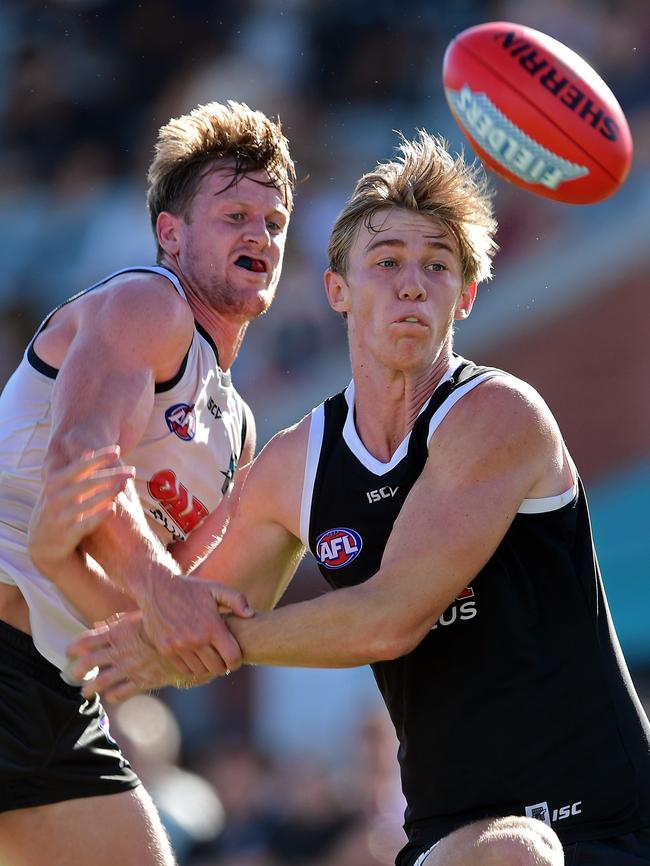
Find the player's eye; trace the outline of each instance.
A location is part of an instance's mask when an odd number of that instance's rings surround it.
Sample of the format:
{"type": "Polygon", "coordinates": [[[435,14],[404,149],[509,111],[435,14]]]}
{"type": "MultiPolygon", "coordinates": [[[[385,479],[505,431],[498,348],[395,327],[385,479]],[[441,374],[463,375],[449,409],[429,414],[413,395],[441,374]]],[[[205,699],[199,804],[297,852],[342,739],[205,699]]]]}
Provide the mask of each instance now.
{"type": "Polygon", "coordinates": [[[384,259],[377,262],[377,265],[381,268],[391,268],[397,265],[395,259],[384,259]]]}
{"type": "Polygon", "coordinates": [[[236,222],[240,222],[244,220],[245,219],[245,215],[241,212],[234,212],[227,215],[231,219],[236,222]]]}
{"type": "Polygon", "coordinates": [[[443,264],[439,262],[429,263],[426,267],[433,271],[440,271],[447,270],[447,267],[443,264]]]}

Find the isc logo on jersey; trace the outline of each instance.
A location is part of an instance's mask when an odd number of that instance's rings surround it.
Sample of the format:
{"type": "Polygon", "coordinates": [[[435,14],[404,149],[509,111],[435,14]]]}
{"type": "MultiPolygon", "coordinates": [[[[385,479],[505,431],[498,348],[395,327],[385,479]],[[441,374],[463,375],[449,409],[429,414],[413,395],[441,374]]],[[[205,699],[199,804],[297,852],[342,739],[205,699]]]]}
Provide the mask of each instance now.
{"type": "Polygon", "coordinates": [[[169,430],[184,441],[189,441],[195,436],[196,423],[194,406],[189,404],[179,403],[168,408],[165,413],[165,419],[169,430]]]}
{"type": "Polygon", "coordinates": [[[336,528],[325,531],[317,538],[315,543],[316,557],[319,563],[329,569],[338,569],[350,564],[359,554],[362,547],[362,540],[360,535],[354,530],[347,528],[336,528]]]}

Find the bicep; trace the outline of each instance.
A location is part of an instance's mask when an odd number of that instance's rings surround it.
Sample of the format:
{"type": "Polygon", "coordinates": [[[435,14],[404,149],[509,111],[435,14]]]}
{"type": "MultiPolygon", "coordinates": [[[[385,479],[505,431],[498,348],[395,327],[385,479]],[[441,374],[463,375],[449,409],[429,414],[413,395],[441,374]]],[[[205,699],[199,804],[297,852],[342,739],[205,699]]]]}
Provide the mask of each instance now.
{"type": "Polygon", "coordinates": [[[131,450],[142,436],[153,405],[156,379],[167,378],[178,368],[191,339],[192,327],[187,306],[171,288],[163,288],[154,280],[139,279],[116,285],[81,298],[73,304],[74,335],[67,348],[54,385],[52,397],[52,433],[47,461],[56,465],[64,464],[84,450],[119,443],[124,452],[131,450]]]}
{"type": "Polygon", "coordinates": [[[201,576],[232,586],[245,594],[249,603],[254,609],[268,610],[276,605],[294,574],[304,552],[303,544],[281,525],[271,520],[241,520],[236,516],[222,539],[201,569],[201,576]]]}
{"type": "Polygon", "coordinates": [[[412,628],[425,631],[433,625],[457,595],[474,579],[497,549],[515,515],[522,497],[520,488],[506,479],[469,478],[457,479],[452,488],[442,485],[425,471],[412,490],[394,525],[381,562],[380,575],[399,575],[400,606],[412,628]]]}
{"type": "Polygon", "coordinates": [[[422,636],[437,620],[452,601],[477,575],[497,550],[524,499],[549,469],[555,447],[552,434],[542,428],[538,411],[525,406],[520,399],[506,394],[500,407],[497,401],[501,395],[477,395],[437,436],[422,474],[412,489],[394,525],[384,552],[378,577],[386,593],[399,574],[400,613],[404,630],[413,629],[422,636]],[[481,412],[487,397],[497,404],[487,412],[481,412]],[[486,416],[484,424],[471,423],[476,414],[486,416]]]}
{"type": "Polygon", "coordinates": [[[93,449],[115,443],[120,444],[123,452],[131,449],[140,439],[153,406],[155,375],[151,365],[140,361],[133,353],[128,362],[121,358],[115,348],[103,341],[88,336],[74,341],[57,376],[52,395],[52,433],[50,449],[54,463],[65,462],[86,448],[93,449]]]}
{"type": "Polygon", "coordinates": [[[276,604],[292,577],[304,552],[304,548],[299,538],[300,495],[306,445],[302,431],[295,428],[287,434],[280,434],[272,440],[254,461],[247,472],[235,512],[222,540],[200,568],[201,576],[232,585],[244,592],[251,604],[259,609],[269,609],[276,604]]]}

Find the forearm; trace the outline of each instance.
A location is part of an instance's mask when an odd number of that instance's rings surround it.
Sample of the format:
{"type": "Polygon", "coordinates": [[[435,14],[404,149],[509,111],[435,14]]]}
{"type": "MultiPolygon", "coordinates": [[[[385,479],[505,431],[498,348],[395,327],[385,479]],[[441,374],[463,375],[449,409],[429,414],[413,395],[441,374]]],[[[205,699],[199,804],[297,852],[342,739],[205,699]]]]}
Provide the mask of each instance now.
{"type": "Polygon", "coordinates": [[[228,626],[242,649],[244,663],[258,665],[332,668],[357,666],[399,656],[408,648],[398,637],[399,628],[385,613],[391,609],[382,603],[380,595],[362,585],[335,591],[312,600],[284,606],[270,612],[258,613],[250,620],[228,617],[228,626]]]}
{"type": "Polygon", "coordinates": [[[79,551],[70,556],[66,562],[62,563],[56,577],[53,581],[59,590],[74,607],[87,625],[104,620],[115,613],[135,609],[136,605],[132,598],[109,582],[99,566],[89,557],[79,551]]]}
{"type": "Polygon", "coordinates": [[[93,533],[82,542],[81,548],[99,563],[115,586],[135,599],[140,607],[145,601],[151,589],[152,581],[163,582],[170,580],[181,571],[174,558],[164,547],[148,524],[134,489],[130,484],[131,489],[118,497],[116,514],[107,520],[93,533]]]}

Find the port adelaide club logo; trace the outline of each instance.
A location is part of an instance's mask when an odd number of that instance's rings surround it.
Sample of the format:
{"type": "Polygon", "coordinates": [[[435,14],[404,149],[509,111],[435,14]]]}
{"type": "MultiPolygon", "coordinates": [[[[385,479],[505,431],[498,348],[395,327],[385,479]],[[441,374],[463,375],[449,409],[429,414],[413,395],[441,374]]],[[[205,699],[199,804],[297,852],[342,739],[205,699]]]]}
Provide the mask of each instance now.
{"type": "Polygon", "coordinates": [[[315,550],[317,561],[327,569],[339,569],[351,563],[359,554],[362,548],[362,538],[356,531],[343,527],[328,530],[319,535],[315,543],[315,550]]]}
{"type": "Polygon", "coordinates": [[[189,404],[179,403],[168,408],[165,413],[165,419],[169,430],[182,440],[187,441],[192,440],[195,434],[196,426],[196,422],[194,406],[189,404]]]}

